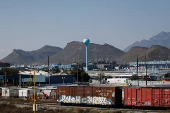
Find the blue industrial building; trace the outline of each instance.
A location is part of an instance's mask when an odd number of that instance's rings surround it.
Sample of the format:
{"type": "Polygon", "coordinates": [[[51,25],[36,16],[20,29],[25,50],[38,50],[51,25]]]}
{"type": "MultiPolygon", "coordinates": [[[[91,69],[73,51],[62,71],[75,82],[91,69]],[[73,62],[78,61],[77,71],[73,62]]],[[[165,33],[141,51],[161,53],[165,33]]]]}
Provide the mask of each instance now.
{"type": "MultiPolygon", "coordinates": [[[[18,85],[24,86],[27,82],[32,81],[34,81],[34,75],[25,74],[22,74],[18,75],[0,75],[0,80],[5,86],[5,81],[6,79],[6,84],[10,86],[20,86],[18,85]]],[[[73,75],[50,75],[50,84],[60,84],[64,82],[65,84],[69,83],[73,83],[73,75]]],[[[49,79],[48,75],[35,75],[35,79],[36,85],[48,85],[49,83],[49,79]]]]}
{"type": "MultiPolygon", "coordinates": [[[[105,70],[108,69],[106,70],[115,69],[116,63],[116,61],[111,61],[113,62],[109,61],[103,61],[105,60],[101,61],[97,61],[97,62],[92,61],[88,63],[88,69],[91,70],[96,69],[101,70],[105,70]]],[[[84,69],[86,67],[86,63],[79,62],[78,64],[78,62],[74,62],[74,63],[66,65],[60,65],[59,68],[62,69],[69,69],[67,70],[72,69],[75,68],[73,67],[84,69]]]]}
{"type": "MultiPolygon", "coordinates": [[[[146,62],[138,62],[138,70],[141,71],[146,71],[146,64],[147,66],[147,71],[156,71],[167,70],[165,71],[170,70],[170,61],[148,61],[146,62]]],[[[129,66],[127,70],[126,68],[126,71],[136,71],[137,67],[137,62],[129,62],[129,66]]]]}
{"type": "Polygon", "coordinates": [[[10,67],[10,63],[4,62],[0,62],[0,68],[6,67],[10,67]]]}

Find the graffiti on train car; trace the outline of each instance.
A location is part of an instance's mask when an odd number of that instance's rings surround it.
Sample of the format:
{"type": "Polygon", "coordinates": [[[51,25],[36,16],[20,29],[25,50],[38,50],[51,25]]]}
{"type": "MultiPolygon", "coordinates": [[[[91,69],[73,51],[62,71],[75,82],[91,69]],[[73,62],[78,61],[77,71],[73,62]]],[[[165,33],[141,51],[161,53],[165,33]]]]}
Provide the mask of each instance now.
{"type": "Polygon", "coordinates": [[[142,102],[142,105],[151,105],[151,102],[142,102]]]}
{"type": "Polygon", "coordinates": [[[102,97],[108,97],[110,92],[111,94],[112,92],[112,90],[96,90],[97,93],[102,97]]]}
{"type": "Polygon", "coordinates": [[[105,97],[93,97],[89,96],[82,98],[79,96],[70,96],[62,95],[59,99],[58,101],[61,102],[65,103],[69,103],[84,104],[89,104],[104,105],[115,105],[113,101],[112,100],[105,97]]]}

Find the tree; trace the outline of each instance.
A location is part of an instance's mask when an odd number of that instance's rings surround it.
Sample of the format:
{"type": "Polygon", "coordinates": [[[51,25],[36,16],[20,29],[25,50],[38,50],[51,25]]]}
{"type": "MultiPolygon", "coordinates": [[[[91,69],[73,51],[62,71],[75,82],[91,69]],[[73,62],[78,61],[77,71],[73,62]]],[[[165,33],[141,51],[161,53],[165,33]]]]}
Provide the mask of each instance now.
{"type": "Polygon", "coordinates": [[[89,82],[90,76],[87,74],[89,73],[83,72],[81,74],[82,79],[81,77],[81,81],[85,82],[89,82]]]}
{"type": "Polygon", "coordinates": [[[100,81],[105,78],[104,73],[99,73],[101,74],[97,74],[99,75],[95,77],[95,81],[96,80],[100,81]]]}
{"type": "Polygon", "coordinates": [[[138,80],[138,78],[137,74],[135,74],[131,76],[130,79],[133,80],[138,80]]]}
{"type": "Polygon", "coordinates": [[[2,68],[0,71],[0,75],[5,75],[6,72],[6,75],[18,75],[19,74],[19,70],[18,70],[14,68],[2,68]]]}
{"type": "Polygon", "coordinates": [[[53,67],[50,71],[54,74],[55,73],[59,73],[60,71],[59,67],[57,66],[53,67]]]}
{"type": "Polygon", "coordinates": [[[165,74],[164,77],[165,78],[170,78],[170,73],[169,72],[165,74]]]}
{"type": "Polygon", "coordinates": [[[101,82],[105,77],[104,73],[99,73],[101,74],[97,74],[99,75],[95,77],[95,81],[96,80],[100,81],[101,84],[101,82]]]}
{"type": "Polygon", "coordinates": [[[34,82],[30,81],[26,83],[27,88],[29,86],[34,86],[34,82]]]}
{"type": "Polygon", "coordinates": [[[73,68],[70,73],[74,76],[72,77],[75,77],[77,80],[77,71],[78,73],[78,81],[81,82],[88,82],[90,78],[91,77],[87,74],[89,73],[87,73],[82,69],[77,68],[73,68]]]}
{"type": "Polygon", "coordinates": [[[47,72],[48,72],[48,68],[43,67],[41,70],[47,72]]]}

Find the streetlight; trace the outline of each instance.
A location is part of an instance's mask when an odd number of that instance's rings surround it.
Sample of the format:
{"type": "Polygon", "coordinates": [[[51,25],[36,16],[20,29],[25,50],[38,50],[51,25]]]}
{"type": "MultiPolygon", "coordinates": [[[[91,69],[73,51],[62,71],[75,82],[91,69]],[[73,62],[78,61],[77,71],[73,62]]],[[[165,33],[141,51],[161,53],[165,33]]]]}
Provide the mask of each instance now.
{"type": "Polygon", "coordinates": [[[62,77],[63,81],[63,85],[64,85],[64,81],[65,77],[62,77]]]}

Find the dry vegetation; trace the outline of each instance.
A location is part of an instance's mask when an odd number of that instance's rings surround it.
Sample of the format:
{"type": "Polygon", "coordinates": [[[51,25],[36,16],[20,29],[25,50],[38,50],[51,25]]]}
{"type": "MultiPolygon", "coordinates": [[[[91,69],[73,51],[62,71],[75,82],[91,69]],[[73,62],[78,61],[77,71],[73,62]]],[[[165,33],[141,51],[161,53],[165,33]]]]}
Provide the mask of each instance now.
{"type": "MultiPolygon", "coordinates": [[[[58,106],[58,109],[52,110],[54,109],[49,109],[45,107],[43,108],[39,108],[39,111],[36,111],[36,113],[123,113],[120,111],[112,111],[104,110],[102,111],[94,109],[88,109],[90,108],[85,109],[77,107],[63,108],[59,108],[58,106]]],[[[32,109],[32,107],[25,107],[21,108],[14,106],[16,105],[6,104],[0,104],[0,113],[29,113],[33,112],[32,109]]]]}
{"type": "MultiPolygon", "coordinates": [[[[62,106],[58,104],[54,101],[37,100],[36,103],[37,104],[39,105],[39,110],[35,112],[38,113],[133,113],[137,112],[144,113],[148,112],[148,111],[127,109],[126,110],[124,109],[120,110],[120,109],[100,108],[94,107],[87,107],[69,106],[62,106]]],[[[33,104],[33,100],[29,99],[14,98],[12,99],[0,98],[0,113],[33,113],[33,107],[32,109],[33,104]]],[[[170,112],[169,110],[165,110],[163,111],[160,112],[168,113],[170,112]]],[[[158,113],[161,111],[149,111],[150,112],[158,113]]]]}

